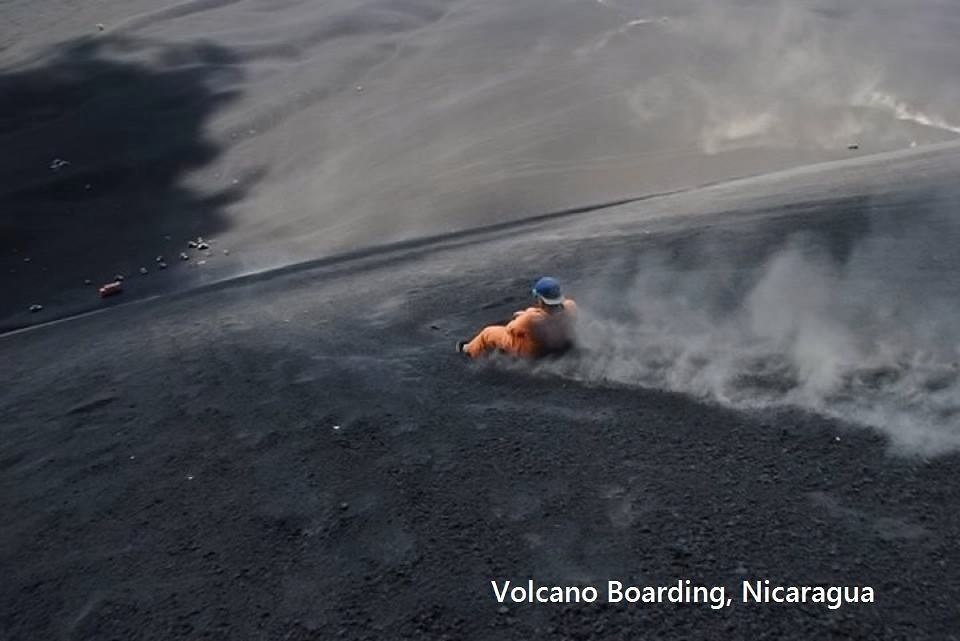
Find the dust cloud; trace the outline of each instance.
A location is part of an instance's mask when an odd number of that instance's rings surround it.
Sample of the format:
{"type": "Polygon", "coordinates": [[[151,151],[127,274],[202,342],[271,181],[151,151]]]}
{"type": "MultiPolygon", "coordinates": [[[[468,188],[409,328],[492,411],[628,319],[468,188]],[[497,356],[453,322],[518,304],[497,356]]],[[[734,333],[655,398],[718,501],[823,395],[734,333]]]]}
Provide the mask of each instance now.
{"type": "Polygon", "coordinates": [[[960,328],[960,302],[954,246],[960,229],[955,203],[922,208],[921,204],[898,215],[888,208],[868,206],[867,220],[844,248],[829,246],[841,234],[786,230],[773,224],[767,234],[743,231],[744,236],[756,235],[746,244],[725,239],[695,240],[688,259],[657,249],[618,259],[604,270],[606,274],[574,284],[582,307],[578,356],[539,366],[544,370],[588,382],[633,385],[677,391],[728,406],[747,409],[797,407],[881,430],[899,453],[930,455],[960,448],[960,328]]]}

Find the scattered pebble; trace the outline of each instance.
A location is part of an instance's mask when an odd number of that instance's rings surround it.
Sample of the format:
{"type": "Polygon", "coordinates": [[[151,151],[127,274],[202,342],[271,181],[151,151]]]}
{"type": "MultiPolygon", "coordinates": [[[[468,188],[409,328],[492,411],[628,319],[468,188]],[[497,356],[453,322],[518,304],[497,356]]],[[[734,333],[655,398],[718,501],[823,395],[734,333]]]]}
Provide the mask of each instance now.
{"type": "Polygon", "coordinates": [[[204,250],[209,249],[209,245],[203,238],[198,236],[197,239],[188,241],[188,247],[195,249],[204,250]]]}
{"type": "Polygon", "coordinates": [[[337,431],[341,429],[341,427],[338,423],[337,425],[333,425],[332,429],[335,431],[337,431]]]}
{"type": "Polygon", "coordinates": [[[139,273],[142,275],[144,275],[148,274],[148,271],[146,267],[141,266],[139,269],[139,273]]]}
{"type": "Polygon", "coordinates": [[[186,478],[186,480],[190,481],[194,480],[194,476],[192,475],[187,475],[186,478]]]}
{"type": "Polygon", "coordinates": [[[158,263],[159,270],[160,269],[166,269],[168,265],[167,264],[167,263],[162,261],[158,263]]]}
{"type": "Polygon", "coordinates": [[[58,158],[56,158],[49,164],[50,170],[57,171],[71,164],[69,161],[58,158]]]}
{"type": "Polygon", "coordinates": [[[179,258],[184,261],[189,260],[189,256],[186,253],[182,252],[179,254],[179,258]]]}
{"type": "Polygon", "coordinates": [[[358,85],[354,88],[358,92],[362,92],[364,89],[363,85],[358,85]]]}
{"type": "Polygon", "coordinates": [[[114,276],[114,280],[118,282],[122,282],[124,279],[124,275],[122,274],[117,274],[114,276]]]}
{"type": "Polygon", "coordinates": [[[38,304],[33,304],[29,306],[29,310],[32,314],[33,313],[39,312],[43,310],[43,306],[38,304]]]}
{"type": "Polygon", "coordinates": [[[163,256],[158,255],[155,259],[156,264],[157,263],[161,263],[165,261],[164,260],[163,256]]]}
{"type": "Polygon", "coordinates": [[[841,441],[841,437],[840,436],[836,436],[835,439],[836,442],[840,442],[841,441]]]}
{"type": "Polygon", "coordinates": [[[129,460],[135,460],[136,457],[133,455],[132,454],[129,458],[129,460]]]}
{"type": "Polygon", "coordinates": [[[96,26],[97,30],[102,32],[103,31],[105,30],[105,25],[101,23],[98,23],[96,26]]]}
{"type": "Polygon", "coordinates": [[[90,190],[92,189],[92,185],[90,184],[85,184],[84,189],[86,190],[90,190]]]}
{"type": "Polygon", "coordinates": [[[340,505],[340,509],[342,510],[346,510],[349,508],[349,504],[346,502],[341,502],[340,505]]]}
{"type": "Polygon", "coordinates": [[[90,285],[92,284],[92,280],[88,279],[85,279],[84,281],[84,285],[90,285]]]}
{"type": "Polygon", "coordinates": [[[859,149],[859,145],[857,144],[851,144],[847,146],[848,150],[857,150],[859,149]]]}
{"type": "Polygon", "coordinates": [[[196,263],[198,266],[202,266],[206,264],[207,261],[205,260],[201,260],[196,263]]]}
{"type": "Polygon", "coordinates": [[[502,606],[498,608],[498,613],[502,615],[508,614],[510,610],[507,606],[502,606]]]}
{"type": "Polygon", "coordinates": [[[230,253],[228,249],[224,249],[223,252],[224,255],[229,255],[229,253],[230,253]]]}
{"type": "Polygon", "coordinates": [[[23,260],[24,263],[30,263],[32,259],[29,257],[25,257],[23,260]]]}

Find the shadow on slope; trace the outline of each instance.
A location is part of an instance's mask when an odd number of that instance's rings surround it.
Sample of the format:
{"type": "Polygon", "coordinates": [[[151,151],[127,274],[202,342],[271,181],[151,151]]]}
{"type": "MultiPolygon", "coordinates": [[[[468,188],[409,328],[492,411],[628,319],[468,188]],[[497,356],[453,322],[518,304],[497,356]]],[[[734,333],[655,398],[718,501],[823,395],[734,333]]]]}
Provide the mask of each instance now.
{"type": "Polygon", "coordinates": [[[176,257],[188,238],[215,233],[227,227],[224,208],[244,195],[245,189],[236,186],[203,192],[184,183],[187,174],[216,160],[222,149],[208,138],[204,128],[211,117],[239,94],[236,88],[243,74],[228,49],[204,43],[170,45],[139,39],[108,37],[62,43],[30,65],[0,73],[0,145],[6,151],[0,159],[0,286],[6,294],[0,303],[0,318],[8,319],[17,311],[15,324],[22,324],[28,304],[41,302],[49,308],[29,320],[39,320],[63,313],[63,307],[96,304],[96,294],[84,281],[103,282],[118,273],[135,274],[141,265],[155,271],[155,257],[162,254],[171,267],[159,278],[137,281],[137,288],[155,287],[185,274],[176,257]]]}

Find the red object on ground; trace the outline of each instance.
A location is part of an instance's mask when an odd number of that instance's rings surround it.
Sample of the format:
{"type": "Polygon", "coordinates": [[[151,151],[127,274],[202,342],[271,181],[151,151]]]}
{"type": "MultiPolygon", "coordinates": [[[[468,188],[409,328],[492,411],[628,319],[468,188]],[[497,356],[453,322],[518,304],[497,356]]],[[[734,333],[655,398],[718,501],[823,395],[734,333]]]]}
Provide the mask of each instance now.
{"type": "Polygon", "coordinates": [[[101,286],[98,291],[100,296],[104,298],[122,293],[122,283],[119,281],[114,281],[101,286]]]}

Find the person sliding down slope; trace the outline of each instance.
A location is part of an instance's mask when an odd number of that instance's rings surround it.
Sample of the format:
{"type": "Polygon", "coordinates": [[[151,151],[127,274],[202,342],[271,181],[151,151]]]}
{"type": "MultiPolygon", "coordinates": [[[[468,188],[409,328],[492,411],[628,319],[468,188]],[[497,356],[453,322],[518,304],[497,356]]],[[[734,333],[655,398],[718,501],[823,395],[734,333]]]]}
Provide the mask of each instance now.
{"type": "Polygon", "coordinates": [[[532,292],[536,300],[536,305],[515,313],[513,319],[505,325],[495,325],[487,326],[469,342],[459,341],[456,347],[458,352],[477,358],[491,351],[501,351],[516,357],[537,357],[564,352],[574,344],[574,324],[577,308],[574,301],[563,296],[559,282],[552,277],[542,277],[535,283],[532,292]]]}

